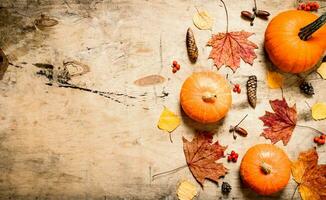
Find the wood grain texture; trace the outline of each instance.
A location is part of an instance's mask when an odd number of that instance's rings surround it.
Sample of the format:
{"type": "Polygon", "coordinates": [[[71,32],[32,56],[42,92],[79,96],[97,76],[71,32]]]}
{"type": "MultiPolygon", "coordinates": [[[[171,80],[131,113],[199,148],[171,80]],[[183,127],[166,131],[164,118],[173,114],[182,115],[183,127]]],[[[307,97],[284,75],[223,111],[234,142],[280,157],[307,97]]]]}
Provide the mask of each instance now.
{"type": "MultiPolygon", "coordinates": [[[[149,175],[183,166],[185,162],[182,146],[182,136],[191,139],[195,128],[204,128],[186,117],[179,107],[179,92],[183,81],[194,71],[209,70],[217,71],[211,60],[207,60],[210,50],[206,45],[211,35],[211,31],[200,31],[192,23],[192,16],[196,11],[195,6],[208,11],[216,18],[212,33],[225,31],[226,22],[223,6],[217,1],[147,0],[108,0],[104,1],[78,0],[13,0],[1,0],[0,5],[0,44],[12,64],[8,68],[0,84],[0,199],[155,199],[176,200],[176,187],[179,180],[187,179],[196,184],[199,191],[198,199],[206,200],[215,199],[290,199],[296,185],[292,179],[284,191],[271,197],[260,197],[241,184],[239,177],[239,163],[227,163],[225,158],[221,160],[230,171],[224,179],[232,185],[233,189],[229,197],[223,196],[216,184],[206,181],[202,191],[187,167],[174,174],[151,181],[149,175]],[[65,87],[59,87],[57,82],[36,74],[40,69],[34,66],[35,63],[46,63],[54,65],[54,80],[67,60],[74,60],[89,66],[89,72],[83,75],[71,77],[70,83],[76,86],[104,92],[108,97],[93,92],[65,87]],[[182,116],[183,124],[172,133],[173,144],[169,141],[169,135],[159,130],[156,125],[164,105],[182,116]],[[193,28],[199,52],[199,56],[195,65],[188,60],[185,40],[185,34],[188,27],[193,28]],[[153,74],[160,74],[168,80],[158,86],[139,87],[133,83],[136,79],[153,74]],[[36,29],[32,22],[43,13],[56,19],[59,23],[47,30],[36,29]],[[181,67],[179,72],[172,74],[170,65],[173,60],[177,60],[181,67]]],[[[251,26],[240,18],[240,11],[252,9],[253,4],[249,1],[227,0],[230,18],[229,31],[243,30],[256,33],[250,38],[260,47],[256,52],[258,57],[252,66],[241,62],[241,66],[235,74],[228,68],[222,67],[218,73],[228,74],[232,81],[240,84],[243,90],[249,75],[256,75],[258,80],[256,110],[249,107],[244,89],[240,95],[233,93],[233,106],[226,118],[221,123],[205,127],[217,131],[214,140],[218,139],[222,145],[228,145],[227,151],[234,150],[239,153],[239,162],[247,149],[254,144],[271,142],[261,137],[263,123],[257,119],[263,115],[265,110],[271,110],[268,101],[272,99],[281,98],[281,90],[269,90],[266,83],[266,70],[272,66],[263,52],[263,37],[267,22],[262,20],[255,20],[255,25],[251,26]],[[246,138],[239,137],[234,141],[228,130],[230,125],[234,125],[248,113],[248,118],[241,124],[250,132],[246,138]]],[[[312,98],[307,98],[300,93],[296,84],[291,84],[298,79],[292,75],[286,75],[286,86],[284,94],[290,105],[296,103],[298,112],[298,123],[326,131],[326,121],[313,121],[306,100],[310,105],[319,101],[326,101],[326,81],[316,80],[317,75],[311,74],[312,82],[317,94],[312,98]]],[[[314,134],[308,129],[296,128],[288,145],[284,147],[280,142],[275,145],[285,149],[291,159],[295,159],[300,152],[312,147],[314,134]]],[[[258,0],[258,7],[269,11],[273,16],[285,9],[293,8],[295,2],[291,0],[258,0]]],[[[320,163],[326,163],[325,146],[317,149],[320,156],[320,163]]],[[[301,199],[297,192],[293,199],[301,199]]]]}

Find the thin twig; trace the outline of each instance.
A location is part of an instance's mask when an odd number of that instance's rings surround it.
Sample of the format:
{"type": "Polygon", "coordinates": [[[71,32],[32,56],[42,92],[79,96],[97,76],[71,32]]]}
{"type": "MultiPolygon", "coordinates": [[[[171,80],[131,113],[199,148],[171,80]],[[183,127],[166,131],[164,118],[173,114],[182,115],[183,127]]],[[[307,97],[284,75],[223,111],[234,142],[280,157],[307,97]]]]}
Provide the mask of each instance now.
{"type": "Polygon", "coordinates": [[[256,0],[254,0],[254,8],[255,12],[254,10],[255,14],[257,10],[257,5],[256,0]]]}
{"type": "Polygon", "coordinates": [[[295,190],[292,195],[291,200],[293,200],[295,194],[297,190],[299,185],[297,185],[295,189],[295,190]]]}
{"type": "Polygon", "coordinates": [[[226,33],[228,33],[228,29],[229,21],[228,12],[224,1],[222,0],[220,0],[223,4],[225,10],[226,16],[227,25],[226,28],[226,33]]]}
{"type": "Polygon", "coordinates": [[[167,175],[173,173],[174,173],[188,166],[187,164],[186,164],[182,166],[174,169],[172,170],[167,171],[156,174],[152,176],[152,179],[153,181],[157,178],[161,176],[167,175]]]}
{"type": "Polygon", "coordinates": [[[159,73],[160,75],[162,71],[164,66],[163,65],[163,54],[162,39],[162,32],[160,35],[160,46],[159,50],[160,56],[160,62],[161,66],[160,73],[159,73]]]}
{"type": "Polygon", "coordinates": [[[311,111],[311,107],[307,101],[305,101],[306,104],[309,108],[311,111]]]}
{"type": "Polygon", "coordinates": [[[315,131],[316,132],[322,135],[325,134],[323,132],[315,128],[309,126],[303,125],[299,125],[297,124],[296,126],[304,128],[308,128],[315,131]]]}
{"type": "Polygon", "coordinates": [[[248,115],[247,113],[245,116],[246,117],[243,117],[240,121],[235,127],[237,127],[245,120],[248,115]]]}
{"type": "Polygon", "coordinates": [[[171,143],[173,143],[172,136],[171,132],[170,134],[169,132],[169,138],[171,143]]]}

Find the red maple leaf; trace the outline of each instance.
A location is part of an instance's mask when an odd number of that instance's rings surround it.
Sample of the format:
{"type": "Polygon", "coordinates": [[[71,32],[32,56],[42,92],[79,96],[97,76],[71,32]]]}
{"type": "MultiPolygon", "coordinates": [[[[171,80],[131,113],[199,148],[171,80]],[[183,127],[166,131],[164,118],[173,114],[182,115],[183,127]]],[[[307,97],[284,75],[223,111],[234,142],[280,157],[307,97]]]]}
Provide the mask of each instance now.
{"type": "Polygon", "coordinates": [[[203,185],[205,179],[209,179],[213,181],[217,182],[219,178],[223,176],[227,173],[227,169],[220,163],[214,162],[224,156],[224,152],[226,148],[220,145],[217,141],[212,144],[212,140],[213,138],[211,134],[205,133],[198,133],[196,137],[190,142],[183,137],[183,144],[184,152],[188,166],[193,175],[200,184],[203,185]]]}
{"type": "Polygon", "coordinates": [[[253,64],[253,60],[257,57],[253,49],[257,49],[258,47],[256,44],[248,40],[247,38],[254,34],[252,33],[241,31],[238,32],[231,32],[214,34],[210,40],[208,41],[208,45],[213,47],[208,58],[214,59],[214,63],[218,69],[223,65],[225,65],[229,67],[235,72],[240,65],[240,57],[243,61],[252,65],[253,64]]]}
{"type": "Polygon", "coordinates": [[[297,115],[296,106],[294,105],[293,107],[289,107],[285,99],[284,98],[281,100],[276,100],[270,101],[270,104],[272,108],[275,113],[270,112],[266,111],[265,115],[259,118],[261,120],[264,122],[264,126],[266,126],[269,128],[265,128],[262,134],[266,139],[270,139],[273,144],[274,144],[279,141],[282,140],[284,145],[287,145],[290,139],[297,122],[297,115]]]}

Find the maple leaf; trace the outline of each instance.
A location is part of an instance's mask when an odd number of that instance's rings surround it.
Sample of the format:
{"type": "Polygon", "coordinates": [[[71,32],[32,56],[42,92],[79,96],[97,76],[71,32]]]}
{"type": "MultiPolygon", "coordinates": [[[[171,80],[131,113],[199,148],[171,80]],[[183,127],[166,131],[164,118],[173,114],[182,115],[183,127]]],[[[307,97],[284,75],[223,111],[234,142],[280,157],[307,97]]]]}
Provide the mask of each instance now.
{"type": "Polygon", "coordinates": [[[265,128],[262,134],[266,139],[270,139],[273,144],[281,140],[285,146],[289,141],[291,137],[293,131],[296,125],[297,119],[297,115],[296,108],[295,104],[293,107],[289,107],[285,99],[283,97],[282,101],[277,99],[269,102],[272,108],[275,113],[270,112],[266,111],[264,116],[258,118],[264,122],[264,126],[266,126],[269,128],[265,128]]]}
{"type": "Polygon", "coordinates": [[[188,166],[193,175],[199,183],[203,186],[204,180],[207,179],[217,182],[219,178],[223,176],[227,173],[227,169],[220,163],[216,163],[215,161],[224,156],[224,152],[226,147],[221,146],[217,141],[212,144],[213,135],[206,133],[198,133],[194,139],[190,142],[183,137],[183,144],[184,152],[188,166]]]}
{"type": "Polygon", "coordinates": [[[248,40],[248,39],[253,33],[242,31],[238,32],[231,32],[214,34],[207,44],[212,47],[209,57],[214,60],[214,63],[218,69],[223,65],[225,65],[229,67],[235,72],[240,65],[240,57],[243,61],[252,65],[254,60],[257,56],[253,50],[259,48],[256,44],[248,40]]]}
{"type": "Polygon", "coordinates": [[[318,165],[318,155],[315,149],[311,149],[300,153],[297,161],[292,162],[291,168],[292,174],[295,180],[298,184],[299,192],[303,200],[326,200],[326,164],[318,165]]]}

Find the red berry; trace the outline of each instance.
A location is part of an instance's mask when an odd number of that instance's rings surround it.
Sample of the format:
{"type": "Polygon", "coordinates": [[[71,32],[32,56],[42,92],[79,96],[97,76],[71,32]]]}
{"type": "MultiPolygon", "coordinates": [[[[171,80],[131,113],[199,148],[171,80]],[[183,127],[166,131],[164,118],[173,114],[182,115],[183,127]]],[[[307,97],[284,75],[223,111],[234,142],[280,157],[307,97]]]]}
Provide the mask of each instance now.
{"type": "Polygon", "coordinates": [[[234,155],[235,153],[235,151],[233,149],[231,152],[231,155],[234,155]]]}
{"type": "Polygon", "coordinates": [[[228,162],[230,162],[232,159],[232,157],[230,156],[227,157],[228,162]]]}
{"type": "Polygon", "coordinates": [[[240,94],[241,92],[241,87],[240,89],[239,87],[237,92],[240,94]]]}
{"type": "Polygon", "coordinates": [[[173,67],[172,72],[175,73],[178,71],[175,67],[173,67]]]}
{"type": "Polygon", "coordinates": [[[305,10],[306,5],[305,4],[301,4],[301,10],[305,10]]]}
{"type": "Polygon", "coordinates": [[[175,67],[177,70],[180,70],[180,65],[178,64],[176,64],[175,67]]]}
{"type": "Polygon", "coordinates": [[[238,84],[233,85],[237,88],[240,88],[240,85],[238,84]]]}
{"type": "Polygon", "coordinates": [[[233,157],[232,160],[232,162],[237,162],[237,158],[233,157]]]}
{"type": "Polygon", "coordinates": [[[319,143],[320,138],[319,137],[315,137],[314,140],[315,143],[319,143]]]}
{"type": "Polygon", "coordinates": [[[237,153],[233,156],[237,159],[239,155],[237,153]]]}
{"type": "Polygon", "coordinates": [[[176,66],[178,64],[177,61],[174,60],[172,64],[174,66],[176,66]]]}
{"type": "Polygon", "coordinates": [[[326,139],[326,136],[324,135],[320,135],[320,137],[318,138],[322,139],[326,139]]]}
{"type": "Polygon", "coordinates": [[[323,145],[325,144],[325,139],[320,139],[318,144],[323,145]]]}
{"type": "Polygon", "coordinates": [[[233,89],[234,94],[235,93],[237,92],[237,88],[235,86],[233,89]]]}
{"type": "Polygon", "coordinates": [[[316,1],[316,6],[315,4],[316,10],[320,8],[320,6],[316,1]]]}
{"type": "Polygon", "coordinates": [[[310,11],[311,9],[309,5],[308,4],[305,8],[305,11],[310,11]]]}

